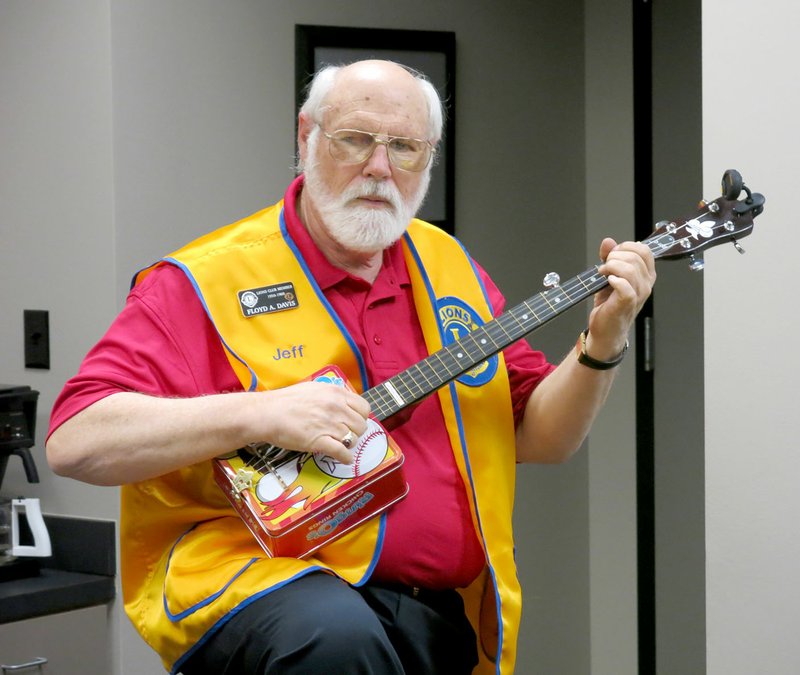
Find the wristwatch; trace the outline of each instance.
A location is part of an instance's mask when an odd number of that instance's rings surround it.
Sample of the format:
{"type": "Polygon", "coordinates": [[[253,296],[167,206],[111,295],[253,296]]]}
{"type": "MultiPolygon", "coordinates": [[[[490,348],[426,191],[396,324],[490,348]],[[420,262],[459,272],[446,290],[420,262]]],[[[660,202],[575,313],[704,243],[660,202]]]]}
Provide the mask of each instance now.
{"type": "Polygon", "coordinates": [[[611,369],[619,365],[623,360],[630,344],[627,340],[622,350],[618,356],[612,360],[608,361],[602,361],[595,359],[588,354],[586,350],[586,339],[590,330],[588,328],[581,332],[579,339],[580,350],[578,356],[578,362],[592,369],[599,370],[606,370],[611,369]]]}

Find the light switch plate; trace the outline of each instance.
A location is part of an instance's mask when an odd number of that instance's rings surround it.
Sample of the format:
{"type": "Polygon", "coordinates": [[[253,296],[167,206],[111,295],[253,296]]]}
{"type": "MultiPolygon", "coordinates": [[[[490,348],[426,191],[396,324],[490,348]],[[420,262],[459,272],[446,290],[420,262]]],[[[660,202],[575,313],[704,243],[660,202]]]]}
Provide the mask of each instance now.
{"type": "Polygon", "coordinates": [[[49,314],[47,310],[24,310],[24,334],[25,368],[31,368],[50,369],[49,320],[49,314]]]}

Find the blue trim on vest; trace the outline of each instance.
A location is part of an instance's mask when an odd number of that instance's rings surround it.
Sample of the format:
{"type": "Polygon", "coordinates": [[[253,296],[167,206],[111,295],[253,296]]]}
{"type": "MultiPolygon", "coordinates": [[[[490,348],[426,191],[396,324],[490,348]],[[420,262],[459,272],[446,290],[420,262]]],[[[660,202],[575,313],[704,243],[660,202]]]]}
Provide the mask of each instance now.
{"type": "MultiPolygon", "coordinates": [[[[408,232],[405,232],[403,237],[416,264],[422,278],[430,304],[435,316],[437,307],[436,298],[431,282],[424,267],[420,256],[415,245],[408,232]]],[[[437,318],[435,322],[439,333],[441,344],[445,345],[445,337],[442,325],[441,325],[437,318]]]]}
{"type": "Polygon", "coordinates": [[[373,557],[362,578],[358,581],[352,584],[355,587],[360,587],[367,583],[370,579],[378,563],[383,546],[387,527],[388,512],[384,511],[380,516],[380,524],[373,557]]]}
{"type": "Polygon", "coordinates": [[[196,280],[187,266],[175,259],[170,257],[164,257],[163,261],[176,266],[182,270],[192,285],[220,341],[225,349],[229,353],[246,368],[250,374],[250,384],[247,389],[249,391],[255,391],[258,382],[257,375],[244,359],[243,359],[227,344],[219,332],[196,280]]]}
{"type": "MultiPolygon", "coordinates": [[[[162,594],[163,605],[165,613],[171,622],[177,623],[199,610],[207,606],[220,597],[237,578],[256,562],[264,559],[259,557],[253,557],[226,582],[220,589],[181,612],[173,613],[168,606],[168,601],[165,590],[162,594]]],[[[210,630],[214,630],[245,606],[267,593],[277,589],[308,572],[313,571],[330,571],[319,565],[314,565],[298,574],[248,598],[231,611],[210,630]]],[[[387,514],[383,513],[379,517],[381,522],[374,555],[363,577],[352,585],[357,587],[367,583],[378,561],[385,535],[387,514]]],[[[185,536],[195,529],[196,525],[193,525],[176,540],[169,553],[165,569],[165,579],[169,572],[171,559],[176,548],[185,536]]],[[[206,633],[205,639],[210,633],[206,633]]]]}
{"type": "MultiPolygon", "coordinates": [[[[477,498],[467,444],[464,431],[463,420],[459,404],[458,394],[455,381],[448,384],[456,418],[458,432],[467,473],[470,483],[474,508],[485,552],[486,548],[484,531],[477,502],[477,498]]],[[[492,578],[495,590],[496,608],[498,620],[498,650],[496,656],[496,670],[499,674],[500,663],[503,644],[503,629],[501,600],[496,579],[496,572],[487,554],[487,565],[492,578]]],[[[409,235],[406,232],[404,236],[423,280],[432,310],[436,313],[437,303],[432,284],[422,263],[421,258],[409,235]]],[[[444,344],[443,328],[437,318],[436,322],[442,344],[444,344]]],[[[465,254],[471,260],[465,249],[461,246],[465,254]]],[[[481,278],[476,274],[479,281],[481,278]]]]}
{"type": "MultiPolygon", "coordinates": [[[[210,604],[220,597],[234,581],[260,558],[253,557],[225,583],[220,589],[209,596],[199,601],[187,609],[177,613],[173,613],[169,608],[165,588],[162,594],[164,611],[171,622],[176,623],[195,613],[197,611],[210,604]]],[[[194,529],[197,525],[193,525],[176,540],[171,549],[165,567],[165,578],[169,574],[170,562],[175,549],[186,535],[194,529]]]]}
{"type": "Polygon", "coordinates": [[[199,649],[219,630],[238,613],[256,601],[290,583],[311,573],[321,571],[328,571],[324,568],[319,566],[314,566],[303,570],[291,577],[275,585],[257,593],[249,597],[228,612],[209,628],[200,640],[199,640],[173,664],[170,674],[173,675],[180,673],[181,668],[190,657],[199,649]]]}
{"type": "Polygon", "coordinates": [[[284,211],[282,207],[279,217],[280,230],[286,244],[294,254],[298,263],[305,273],[307,278],[319,301],[325,308],[339,329],[353,353],[357,361],[362,382],[362,391],[366,391],[370,385],[364,360],[355,342],[330,304],[311,273],[308,266],[299,249],[289,234],[285,224],[284,211]]]}
{"type": "Polygon", "coordinates": [[[129,287],[129,291],[133,289],[136,285],[138,278],[144,271],[149,269],[159,263],[154,263],[138,270],[132,277],[129,287]]]}
{"type": "Polygon", "coordinates": [[[460,246],[465,256],[470,263],[477,281],[484,297],[485,302],[493,317],[495,315],[495,309],[491,303],[483,280],[477,269],[475,262],[468,252],[466,248],[460,240],[454,238],[456,243],[460,246]]]}

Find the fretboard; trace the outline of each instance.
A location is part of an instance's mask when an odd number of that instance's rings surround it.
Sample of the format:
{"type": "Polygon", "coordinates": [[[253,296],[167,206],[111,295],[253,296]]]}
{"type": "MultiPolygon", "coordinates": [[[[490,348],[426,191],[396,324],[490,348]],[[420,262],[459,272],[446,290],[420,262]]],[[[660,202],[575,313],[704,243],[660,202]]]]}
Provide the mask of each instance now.
{"type": "Polygon", "coordinates": [[[384,420],[402,409],[419,401],[570,308],[605,287],[609,282],[593,267],[563,284],[537,294],[508,310],[498,317],[430,355],[423,360],[367,391],[362,395],[370,404],[374,416],[379,420],[384,420]]]}

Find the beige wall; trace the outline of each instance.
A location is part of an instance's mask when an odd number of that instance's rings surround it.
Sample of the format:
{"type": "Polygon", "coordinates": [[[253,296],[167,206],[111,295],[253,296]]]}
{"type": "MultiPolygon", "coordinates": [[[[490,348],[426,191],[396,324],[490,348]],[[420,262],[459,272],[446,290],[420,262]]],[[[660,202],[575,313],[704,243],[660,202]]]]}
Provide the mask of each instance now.
{"type": "Polygon", "coordinates": [[[703,0],[704,177],[707,194],[715,194],[722,170],[738,168],[751,188],[766,195],[766,210],[756,221],[753,234],[740,243],[747,253],[741,257],[731,245],[716,249],[707,255],[705,304],[706,512],[708,664],[709,675],[742,675],[756,672],[787,675],[800,669],[800,584],[796,581],[800,549],[798,480],[800,469],[797,436],[797,377],[800,372],[800,354],[793,344],[798,331],[796,257],[800,236],[795,210],[800,142],[796,133],[800,88],[796,74],[800,5],[771,0],[753,5],[742,0],[703,0]]]}

